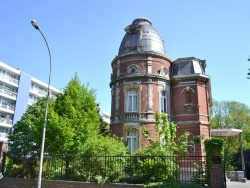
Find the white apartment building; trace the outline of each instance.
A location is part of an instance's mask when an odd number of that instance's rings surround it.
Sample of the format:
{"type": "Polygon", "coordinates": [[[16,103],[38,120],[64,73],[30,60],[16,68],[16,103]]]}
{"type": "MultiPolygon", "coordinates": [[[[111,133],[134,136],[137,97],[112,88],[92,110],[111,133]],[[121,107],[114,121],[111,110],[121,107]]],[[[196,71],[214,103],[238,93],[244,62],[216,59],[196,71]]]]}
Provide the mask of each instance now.
{"type": "MultiPolygon", "coordinates": [[[[33,104],[37,102],[41,98],[47,95],[48,84],[41,81],[23,72],[4,63],[0,61],[0,141],[7,141],[9,133],[14,124],[19,121],[21,117],[25,112],[28,106],[33,104]]],[[[61,92],[60,90],[50,86],[50,91],[52,97],[61,92]]]]}
{"type": "Polygon", "coordinates": [[[100,110],[99,113],[102,118],[102,120],[108,124],[109,126],[110,124],[110,117],[111,117],[110,113],[106,112],[107,111],[100,110]]]}

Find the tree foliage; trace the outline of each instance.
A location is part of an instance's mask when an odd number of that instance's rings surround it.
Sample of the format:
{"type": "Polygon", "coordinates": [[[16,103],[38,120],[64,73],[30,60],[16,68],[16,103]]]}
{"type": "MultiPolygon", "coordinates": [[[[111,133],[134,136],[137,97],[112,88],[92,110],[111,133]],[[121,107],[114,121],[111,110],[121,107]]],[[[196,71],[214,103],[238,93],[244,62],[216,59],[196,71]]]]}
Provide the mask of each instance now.
{"type": "MultiPolygon", "coordinates": [[[[242,103],[241,103],[234,101],[223,101],[219,102],[214,100],[213,105],[211,109],[211,127],[214,128],[228,128],[241,129],[242,131],[242,138],[244,150],[250,148],[250,136],[249,138],[250,130],[250,110],[248,106],[242,103]]],[[[238,153],[239,147],[239,137],[237,136],[233,136],[229,137],[224,137],[225,143],[225,152],[227,155],[228,161],[232,159],[234,154],[238,153]]]]}
{"type": "Polygon", "coordinates": [[[149,141],[150,145],[138,151],[139,152],[147,152],[145,153],[155,152],[159,154],[159,151],[161,154],[168,155],[172,155],[177,153],[182,155],[186,155],[187,153],[187,149],[188,139],[189,133],[185,132],[181,136],[177,137],[176,134],[177,129],[177,125],[172,122],[169,122],[168,117],[166,114],[162,113],[156,113],[156,121],[155,130],[157,133],[157,139],[155,140],[152,139],[146,127],[143,128],[143,136],[149,141]]]}
{"type": "Polygon", "coordinates": [[[250,110],[248,106],[242,103],[241,103],[234,101],[223,101],[219,102],[217,101],[213,101],[213,105],[211,109],[211,127],[214,128],[231,128],[240,129],[244,132],[242,133],[243,139],[243,143],[245,148],[249,148],[250,146],[250,139],[248,135],[249,135],[250,131],[250,110]]]}
{"type": "MultiPolygon", "coordinates": [[[[95,90],[89,89],[88,85],[82,85],[76,74],[70,81],[62,93],[58,95],[56,99],[49,99],[48,117],[46,130],[45,149],[45,153],[54,154],[100,154],[100,153],[105,154],[105,152],[109,154],[123,154],[127,151],[122,141],[121,141],[114,137],[100,135],[101,125],[100,116],[98,112],[98,108],[95,96],[95,90]]],[[[9,137],[10,141],[10,152],[15,152],[19,155],[29,155],[32,153],[39,153],[41,144],[45,105],[45,97],[33,105],[28,108],[26,112],[22,117],[20,121],[18,121],[9,137]]]]}
{"type": "Polygon", "coordinates": [[[149,141],[149,145],[134,152],[133,155],[134,156],[133,160],[129,161],[127,169],[127,173],[134,177],[133,181],[130,183],[140,183],[146,180],[150,182],[155,182],[165,180],[176,180],[176,174],[178,170],[178,166],[179,165],[175,164],[174,154],[187,155],[187,139],[189,134],[185,133],[177,138],[176,136],[177,126],[173,122],[169,122],[167,115],[162,113],[156,113],[156,123],[154,128],[157,133],[157,138],[153,140],[145,126],[143,128],[142,133],[145,138],[149,141]],[[165,169],[167,173],[162,173],[160,169],[165,169]]]}
{"type": "Polygon", "coordinates": [[[41,137],[36,136],[39,134],[42,135],[40,132],[42,132],[42,129],[45,105],[45,98],[43,98],[34,105],[29,107],[24,115],[25,116],[22,116],[21,120],[16,123],[13,131],[9,136],[10,146],[10,150],[13,154],[17,154],[21,156],[31,155],[33,153],[38,153],[40,150],[41,141],[41,137]]]}

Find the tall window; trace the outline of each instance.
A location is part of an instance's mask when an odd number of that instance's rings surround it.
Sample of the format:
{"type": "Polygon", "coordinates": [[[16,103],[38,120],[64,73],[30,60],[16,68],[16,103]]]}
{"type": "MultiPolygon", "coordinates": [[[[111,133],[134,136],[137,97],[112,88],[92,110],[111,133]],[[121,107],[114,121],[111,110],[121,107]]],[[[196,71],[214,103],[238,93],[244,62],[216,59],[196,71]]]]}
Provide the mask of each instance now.
{"type": "Polygon", "coordinates": [[[134,131],[130,131],[132,132],[127,132],[127,143],[129,151],[130,154],[134,152],[138,149],[138,132],[134,131]]]}
{"type": "Polygon", "coordinates": [[[190,91],[186,91],[185,93],[186,103],[191,103],[192,102],[191,99],[191,92],[190,91]]]}
{"type": "Polygon", "coordinates": [[[164,91],[161,92],[160,101],[160,107],[161,109],[160,108],[161,113],[167,113],[167,93],[164,91]]]}
{"type": "Polygon", "coordinates": [[[127,107],[127,111],[130,112],[137,112],[138,110],[138,93],[136,89],[130,89],[132,90],[128,90],[128,94],[127,107]]]}
{"type": "Polygon", "coordinates": [[[138,40],[138,35],[136,34],[132,34],[130,35],[129,36],[130,46],[137,46],[138,40]]]}

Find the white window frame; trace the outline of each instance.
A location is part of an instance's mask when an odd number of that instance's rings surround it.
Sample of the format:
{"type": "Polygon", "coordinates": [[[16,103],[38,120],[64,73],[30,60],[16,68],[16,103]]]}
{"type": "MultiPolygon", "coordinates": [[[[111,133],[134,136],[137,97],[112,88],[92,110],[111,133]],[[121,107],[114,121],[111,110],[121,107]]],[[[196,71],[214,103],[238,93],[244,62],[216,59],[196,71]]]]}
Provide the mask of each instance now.
{"type": "Polygon", "coordinates": [[[139,146],[138,141],[138,131],[128,131],[126,134],[126,138],[127,144],[129,151],[130,154],[134,152],[138,149],[138,144],[139,146]]]}
{"type": "Polygon", "coordinates": [[[136,89],[131,89],[127,90],[127,112],[138,112],[138,90],[136,89]]]}
{"type": "Polygon", "coordinates": [[[165,91],[161,91],[160,94],[160,112],[162,113],[166,113],[167,115],[167,92],[165,91]]]}

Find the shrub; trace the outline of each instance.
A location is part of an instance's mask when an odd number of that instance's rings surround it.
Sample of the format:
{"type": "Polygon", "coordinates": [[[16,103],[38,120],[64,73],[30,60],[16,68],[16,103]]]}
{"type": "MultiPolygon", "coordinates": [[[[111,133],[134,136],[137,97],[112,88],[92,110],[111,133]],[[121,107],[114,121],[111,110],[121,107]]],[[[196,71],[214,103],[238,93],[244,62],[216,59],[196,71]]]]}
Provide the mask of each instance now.
{"type": "Polygon", "coordinates": [[[198,188],[202,187],[198,184],[194,183],[184,183],[173,181],[166,181],[164,182],[150,183],[144,186],[146,188],[167,188],[165,187],[170,188],[198,188]]]}

